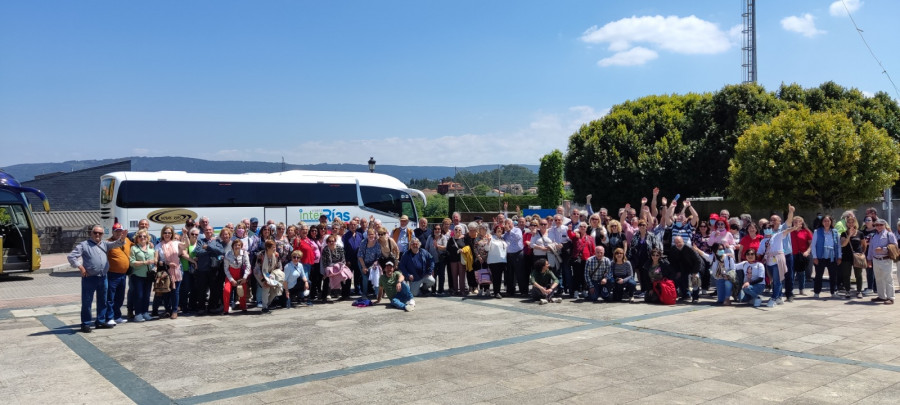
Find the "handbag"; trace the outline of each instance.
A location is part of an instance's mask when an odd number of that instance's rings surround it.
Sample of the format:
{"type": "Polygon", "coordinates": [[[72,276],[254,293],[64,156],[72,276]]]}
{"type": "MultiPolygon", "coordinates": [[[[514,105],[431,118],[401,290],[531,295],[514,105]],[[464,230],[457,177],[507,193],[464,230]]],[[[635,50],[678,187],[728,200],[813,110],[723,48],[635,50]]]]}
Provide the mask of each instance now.
{"type": "Polygon", "coordinates": [[[867,260],[865,255],[861,253],[853,253],[853,267],[856,268],[861,269],[865,269],[867,266],[867,260]]]}
{"type": "Polygon", "coordinates": [[[489,269],[485,268],[481,269],[475,271],[476,280],[478,284],[491,284],[491,273],[489,269]]]}
{"type": "Polygon", "coordinates": [[[900,248],[898,248],[897,244],[888,244],[887,247],[888,251],[888,255],[890,259],[896,262],[896,261],[900,260],[900,248]]]}

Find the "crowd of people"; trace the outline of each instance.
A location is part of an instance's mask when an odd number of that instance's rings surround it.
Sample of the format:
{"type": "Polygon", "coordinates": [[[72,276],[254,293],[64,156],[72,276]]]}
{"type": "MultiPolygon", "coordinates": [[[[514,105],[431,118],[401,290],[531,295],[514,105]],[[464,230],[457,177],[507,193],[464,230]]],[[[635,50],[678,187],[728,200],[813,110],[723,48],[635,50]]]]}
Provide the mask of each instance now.
{"type": "Polygon", "coordinates": [[[181,314],[201,315],[243,313],[254,307],[267,314],[270,310],[344,300],[363,307],[382,301],[401,310],[414,311],[416,298],[430,295],[491,298],[518,297],[543,304],[563,302],[563,298],[588,302],[633,302],[638,299],[651,303],[672,304],[710,298],[715,306],[741,302],[757,308],[768,294],[768,308],[793,301],[797,295],[807,295],[808,268],[813,269],[812,296],[820,299],[827,271],[830,298],[853,299],[877,293],[870,301],[891,305],[894,301],[893,270],[898,253],[899,221],[894,231],[870,208],[861,221],[849,210],[837,221],[829,215],[817,215],[811,227],[788,205],[785,221],[777,214],[754,221],[748,213],[733,218],[726,209],[702,219],[688,200],[670,202],[654,188],[651,199],[643,198],[638,209],[626,204],[613,219],[604,207],[594,213],[589,194],[585,211],[561,205],[553,216],[524,215],[518,210],[501,213],[487,222],[477,216],[473,222],[462,223],[459,212],[434,225],[421,217],[415,227],[404,214],[398,227],[389,230],[373,217],[331,222],[323,215],[317,224],[260,223],[255,217],[224,225],[217,235],[208,218],[189,219],[180,231],[166,225],[158,237],[149,232],[149,220],[140,220],[138,231],[130,235],[117,223],[110,238],[103,240],[103,227],[95,226],[89,239],[77,245],[69,255],[70,264],[82,271],[82,331],[159,319],[176,319],[181,314]],[[89,311],[96,294],[97,318],[89,311]]]}

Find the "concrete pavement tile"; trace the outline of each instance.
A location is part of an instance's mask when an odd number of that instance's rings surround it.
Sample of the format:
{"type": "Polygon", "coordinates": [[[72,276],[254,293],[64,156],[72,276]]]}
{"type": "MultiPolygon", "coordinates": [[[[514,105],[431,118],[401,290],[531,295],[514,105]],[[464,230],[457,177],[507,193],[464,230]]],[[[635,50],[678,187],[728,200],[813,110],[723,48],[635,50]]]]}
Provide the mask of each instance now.
{"type": "Polygon", "coordinates": [[[860,401],[861,404],[882,405],[892,405],[897,404],[898,400],[900,397],[900,384],[896,384],[876,392],[871,395],[864,398],[860,401]]]}
{"type": "Polygon", "coordinates": [[[563,401],[568,398],[573,396],[573,393],[557,387],[540,387],[501,397],[491,400],[492,403],[500,405],[528,405],[533,404],[538,405],[542,405],[550,403],[558,403],[563,401]]]}
{"type": "Polygon", "coordinates": [[[628,403],[639,404],[670,404],[683,405],[698,404],[704,402],[704,400],[700,398],[687,395],[675,395],[670,392],[662,392],[654,395],[643,397],[638,400],[628,403]]]}
{"type": "Polygon", "coordinates": [[[823,403],[827,403],[844,404],[859,401],[876,393],[892,385],[896,382],[896,377],[887,382],[878,378],[885,377],[885,373],[898,374],[881,370],[865,370],[860,372],[837,380],[804,393],[802,397],[814,400],[823,403]],[[883,373],[871,373],[874,371],[880,371],[883,373]]]}
{"type": "Polygon", "coordinates": [[[711,380],[696,381],[670,390],[667,393],[677,398],[684,396],[695,398],[699,398],[705,401],[745,389],[744,386],[721,381],[711,380]]]}
{"type": "Polygon", "coordinates": [[[813,348],[820,346],[820,344],[807,342],[799,339],[794,339],[773,344],[772,347],[776,349],[786,350],[798,352],[804,352],[813,348]]]}
{"type": "Polygon", "coordinates": [[[432,397],[431,400],[441,404],[448,404],[452,405],[461,404],[469,404],[482,401],[487,401],[492,402],[493,399],[511,395],[517,391],[508,387],[491,383],[453,391],[432,397]]]}
{"type": "Polygon", "coordinates": [[[815,333],[798,338],[797,340],[816,344],[820,345],[824,345],[832,343],[839,340],[843,339],[843,337],[836,335],[832,335],[824,333],[815,333]]]}
{"type": "MultiPolygon", "coordinates": [[[[367,399],[385,395],[389,392],[399,388],[403,387],[403,383],[392,378],[383,378],[379,380],[352,385],[336,390],[336,393],[349,399],[357,399],[362,398],[367,399]]],[[[390,377],[387,374],[383,374],[382,377],[390,377]]]]}
{"type": "Polygon", "coordinates": [[[807,381],[801,382],[783,381],[776,379],[750,387],[737,393],[753,398],[760,402],[782,402],[790,400],[810,390],[814,389],[820,385],[819,383],[807,381]]]}

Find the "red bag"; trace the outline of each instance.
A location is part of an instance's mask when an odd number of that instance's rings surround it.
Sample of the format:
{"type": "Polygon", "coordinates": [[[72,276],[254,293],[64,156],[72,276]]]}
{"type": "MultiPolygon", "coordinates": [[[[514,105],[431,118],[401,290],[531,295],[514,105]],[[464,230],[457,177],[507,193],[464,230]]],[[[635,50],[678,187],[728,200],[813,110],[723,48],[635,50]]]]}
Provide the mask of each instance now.
{"type": "Polygon", "coordinates": [[[653,287],[659,297],[660,303],[664,305],[675,305],[677,298],[677,291],[673,281],[664,278],[664,279],[657,281],[653,283],[653,287]]]}

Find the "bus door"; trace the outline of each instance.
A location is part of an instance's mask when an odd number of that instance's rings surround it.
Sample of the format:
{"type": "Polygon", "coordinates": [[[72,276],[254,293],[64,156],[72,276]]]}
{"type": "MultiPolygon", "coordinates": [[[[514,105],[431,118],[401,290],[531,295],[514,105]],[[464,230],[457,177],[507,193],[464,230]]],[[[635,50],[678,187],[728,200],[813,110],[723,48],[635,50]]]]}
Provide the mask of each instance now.
{"type": "Polygon", "coordinates": [[[266,223],[270,220],[274,220],[275,224],[282,223],[287,223],[287,207],[264,207],[264,217],[262,221],[261,220],[261,225],[266,223]]]}

